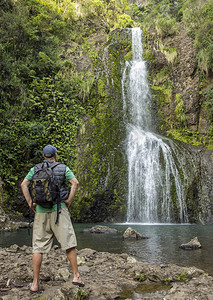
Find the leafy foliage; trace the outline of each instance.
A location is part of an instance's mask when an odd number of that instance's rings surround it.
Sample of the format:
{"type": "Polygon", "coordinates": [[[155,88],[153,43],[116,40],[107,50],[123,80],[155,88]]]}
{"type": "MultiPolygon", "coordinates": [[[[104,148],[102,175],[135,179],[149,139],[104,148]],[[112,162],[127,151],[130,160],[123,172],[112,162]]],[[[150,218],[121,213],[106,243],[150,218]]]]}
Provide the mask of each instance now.
{"type": "MultiPolygon", "coordinates": [[[[81,127],[83,118],[87,114],[95,115],[100,102],[94,95],[96,88],[95,76],[90,72],[81,73],[68,58],[63,56],[63,45],[71,41],[84,49],[95,66],[97,59],[97,53],[91,42],[86,39],[94,34],[99,27],[107,32],[117,26],[124,27],[134,24],[132,20],[124,11],[128,6],[127,1],[112,0],[89,0],[76,2],[64,0],[59,1],[53,0],[3,0],[0,4],[0,26],[1,30],[0,43],[0,127],[0,160],[1,164],[0,177],[4,184],[4,200],[8,210],[15,207],[16,197],[21,198],[19,184],[31,166],[41,160],[43,146],[50,143],[55,145],[58,150],[59,160],[66,163],[75,171],[77,134],[81,127]]],[[[101,97],[105,96],[103,83],[99,80],[97,87],[101,97]]]]}
{"type": "Polygon", "coordinates": [[[185,127],[186,125],[186,120],[187,122],[186,116],[184,112],[184,103],[182,99],[180,94],[176,94],[175,105],[176,103],[175,113],[178,120],[178,121],[182,127],[185,127]]]}
{"type": "Polygon", "coordinates": [[[117,26],[119,28],[132,28],[134,24],[134,22],[129,15],[123,14],[118,17],[117,26]]]}
{"type": "Polygon", "coordinates": [[[61,42],[65,34],[69,35],[71,28],[70,22],[64,20],[57,7],[41,1],[32,0],[28,1],[23,0],[13,5],[4,6],[4,10],[0,18],[1,35],[0,42],[0,67],[2,71],[0,75],[0,93],[1,97],[0,110],[0,142],[1,146],[0,155],[1,167],[0,176],[5,184],[5,199],[12,197],[14,189],[21,178],[23,178],[30,166],[41,159],[43,145],[53,143],[59,150],[60,159],[67,162],[73,166],[75,155],[75,138],[84,112],[80,90],[84,81],[82,77],[75,75],[69,78],[70,73],[67,69],[66,62],[60,61],[61,42]]]}
{"type": "Polygon", "coordinates": [[[156,21],[156,26],[155,24],[158,33],[163,37],[165,37],[169,35],[172,35],[178,31],[178,25],[175,19],[176,18],[172,18],[168,15],[169,16],[160,16],[156,21]]]}
{"type": "Polygon", "coordinates": [[[203,73],[208,74],[213,68],[213,45],[212,41],[213,37],[213,23],[212,19],[213,11],[213,3],[209,0],[205,1],[197,0],[189,1],[189,0],[184,3],[182,10],[183,10],[183,20],[186,28],[188,32],[194,39],[194,43],[197,53],[198,60],[198,64],[200,69],[203,73]]]}

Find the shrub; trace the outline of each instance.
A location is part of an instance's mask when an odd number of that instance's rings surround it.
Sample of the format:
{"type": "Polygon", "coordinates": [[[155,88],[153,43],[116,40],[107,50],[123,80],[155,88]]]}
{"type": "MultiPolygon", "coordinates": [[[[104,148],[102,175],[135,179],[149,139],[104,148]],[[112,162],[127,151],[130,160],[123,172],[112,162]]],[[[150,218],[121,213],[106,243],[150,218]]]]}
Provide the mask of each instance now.
{"type": "Polygon", "coordinates": [[[123,14],[121,15],[119,15],[116,25],[116,27],[121,28],[132,28],[134,26],[134,22],[129,15],[123,14]]]}
{"type": "Polygon", "coordinates": [[[175,18],[171,18],[168,14],[167,16],[161,16],[157,19],[155,24],[157,32],[163,37],[169,36],[172,35],[178,31],[179,27],[177,23],[175,18]]]}
{"type": "Polygon", "coordinates": [[[176,94],[175,102],[176,106],[175,111],[176,116],[181,126],[181,127],[185,127],[186,125],[186,120],[187,122],[186,116],[184,112],[184,101],[183,101],[181,96],[180,94],[176,94]]]}
{"type": "Polygon", "coordinates": [[[198,64],[199,68],[203,74],[208,75],[213,66],[213,43],[212,45],[213,36],[212,23],[213,5],[212,1],[208,0],[207,1],[197,0],[192,1],[187,0],[183,8],[183,19],[185,27],[190,36],[194,39],[194,43],[197,54],[198,64]]]}

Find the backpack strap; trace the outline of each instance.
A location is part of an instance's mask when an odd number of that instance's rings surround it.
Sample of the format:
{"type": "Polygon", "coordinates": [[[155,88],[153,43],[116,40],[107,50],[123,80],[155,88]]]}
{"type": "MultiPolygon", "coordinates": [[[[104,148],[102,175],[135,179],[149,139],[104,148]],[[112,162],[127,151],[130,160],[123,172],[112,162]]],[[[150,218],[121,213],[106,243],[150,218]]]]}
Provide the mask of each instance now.
{"type": "Polygon", "coordinates": [[[61,210],[61,203],[57,198],[57,215],[55,223],[56,225],[58,222],[60,212],[61,214],[60,208],[61,210]]]}
{"type": "Polygon", "coordinates": [[[50,164],[49,167],[50,168],[52,169],[53,168],[62,163],[58,162],[54,162],[50,164]]]}
{"type": "MultiPolygon", "coordinates": [[[[59,195],[59,197],[57,199],[57,215],[56,219],[55,224],[57,224],[59,219],[59,214],[61,213],[60,209],[61,209],[60,192],[60,187],[62,186],[58,185],[59,195]]],[[[55,162],[53,163],[49,166],[51,169],[52,169],[61,163],[59,162],[55,162]]]]}
{"type": "Polygon", "coordinates": [[[32,199],[31,206],[29,209],[29,218],[28,229],[28,233],[29,237],[30,235],[31,224],[33,220],[32,219],[32,212],[31,211],[33,207],[33,201],[32,199]]]}
{"type": "MultiPolygon", "coordinates": [[[[57,215],[55,223],[56,225],[58,222],[60,212],[61,213],[60,209],[61,209],[60,192],[60,185],[58,185],[59,194],[59,198],[57,198],[57,215]]],[[[59,162],[55,162],[53,163],[48,167],[52,169],[58,165],[62,163],[59,162]]]]}
{"type": "Polygon", "coordinates": [[[50,164],[46,161],[42,163],[40,168],[39,169],[45,168],[49,168],[52,169],[58,165],[62,163],[58,162],[54,162],[50,164]],[[48,166],[45,166],[45,162],[46,164],[48,166]]]}

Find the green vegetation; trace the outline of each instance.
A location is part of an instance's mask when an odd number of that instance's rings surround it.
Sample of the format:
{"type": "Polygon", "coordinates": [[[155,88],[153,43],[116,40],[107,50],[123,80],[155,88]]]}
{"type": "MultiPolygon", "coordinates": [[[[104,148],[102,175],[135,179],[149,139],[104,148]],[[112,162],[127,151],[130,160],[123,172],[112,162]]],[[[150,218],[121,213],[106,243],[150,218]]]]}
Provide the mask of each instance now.
{"type": "Polygon", "coordinates": [[[82,289],[78,289],[77,296],[77,300],[84,300],[88,299],[88,297],[87,293],[84,289],[80,288],[82,289]]]}
{"type": "Polygon", "coordinates": [[[176,280],[179,281],[185,282],[189,280],[190,279],[187,275],[187,273],[186,275],[183,271],[181,274],[176,275],[176,280]]]}
{"type": "MultiPolygon", "coordinates": [[[[103,28],[103,32],[107,32],[117,24],[126,27],[133,23],[130,17],[123,12],[126,2],[122,4],[118,1],[110,1],[92,0],[73,2],[69,1],[39,0],[22,0],[18,1],[8,0],[0,3],[0,26],[1,30],[0,45],[0,93],[1,97],[0,110],[0,158],[1,164],[0,177],[4,184],[4,201],[7,205],[3,204],[6,210],[16,209],[17,193],[21,181],[31,166],[40,161],[42,154],[42,149],[45,144],[52,143],[58,148],[58,154],[60,161],[67,163],[75,173],[76,141],[77,134],[82,124],[82,119],[88,113],[95,115],[99,101],[91,92],[96,83],[93,72],[84,72],[78,71],[66,52],[66,44],[73,43],[79,52],[79,58],[84,55],[83,51],[87,48],[89,58],[94,65],[97,60],[97,52],[87,40],[99,27],[103,28]],[[96,18],[96,23],[92,21],[96,18]]],[[[99,79],[98,87],[101,97],[105,96],[103,85],[99,79]]]]}
{"type": "Polygon", "coordinates": [[[183,11],[183,20],[187,31],[191,36],[194,40],[194,44],[197,54],[198,61],[198,65],[200,69],[203,74],[209,74],[209,72],[212,72],[213,64],[213,45],[212,41],[213,35],[212,23],[213,8],[213,4],[211,0],[204,1],[198,0],[194,0],[192,1],[188,0],[184,2],[181,10],[183,11]]]}
{"type": "Polygon", "coordinates": [[[1,29],[0,48],[1,65],[0,92],[1,96],[0,115],[0,125],[1,131],[0,136],[1,152],[0,150],[1,169],[0,176],[6,185],[4,199],[14,199],[14,188],[32,164],[39,161],[41,157],[41,151],[44,144],[54,143],[59,150],[59,154],[62,161],[73,162],[75,155],[74,144],[78,126],[84,111],[82,100],[79,96],[81,89],[82,79],[78,76],[73,76],[69,78],[71,70],[67,71],[67,62],[60,59],[61,43],[64,35],[69,33],[72,25],[64,19],[56,6],[48,5],[41,1],[30,1],[9,2],[1,7],[0,25],[1,29]]]}
{"type": "Polygon", "coordinates": [[[139,279],[137,279],[141,282],[145,281],[147,278],[147,276],[143,273],[141,273],[139,279]]]}
{"type": "Polygon", "coordinates": [[[173,278],[167,278],[163,279],[163,281],[166,285],[170,285],[173,280],[171,279],[173,278]]]}
{"type": "Polygon", "coordinates": [[[175,113],[178,121],[181,127],[186,127],[186,123],[187,121],[186,116],[184,112],[184,103],[180,94],[176,94],[175,103],[176,104],[175,113]]]}
{"type": "Polygon", "coordinates": [[[178,128],[176,129],[171,129],[167,130],[167,135],[172,138],[183,142],[189,144],[197,146],[202,146],[202,144],[198,139],[198,132],[193,132],[189,130],[180,128],[178,130],[178,128]]]}
{"type": "Polygon", "coordinates": [[[144,25],[147,29],[155,28],[159,34],[163,37],[167,36],[172,35],[179,30],[178,21],[180,21],[180,17],[178,12],[182,6],[182,1],[180,0],[175,2],[168,0],[159,0],[161,1],[153,0],[148,0],[144,5],[138,6],[134,5],[132,6],[133,10],[133,15],[136,20],[144,25]]]}
{"type": "Polygon", "coordinates": [[[162,16],[158,17],[155,23],[155,26],[158,34],[163,38],[167,36],[172,35],[178,31],[178,25],[175,19],[170,17],[171,16],[165,15],[167,16],[162,16]]]}
{"type": "MultiPolygon", "coordinates": [[[[20,190],[20,183],[28,171],[30,167],[41,160],[43,146],[50,143],[55,145],[58,150],[58,159],[71,167],[82,183],[83,196],[79,195],[80,202],[73,205],[73,214],[75,219],[81,220],[81,208],[86,212],[85,208],[89,209],[95,193],[102,192],[103,181],[110,169],[109,158],[118,141],[111,139],[111,130],[117,130],[119,121],[112,107],[108,111],[106,77],[97,77],[92,68],[98,67],[100,59],[98,53],[100,46],[104,41],[96,41],[96,33],[100,31],[106,42],[107,34],[118,27],[131,27],[134,23],[129,15],[124,12],[130,8],[126,1],[90,0],[85,1],[25,0],[16,1],[8,0],[0,3],[0,26],[1,30],[0,45],[0,93],[1,97],[0,110],[0,159],[1,163],[0,178],[3,183],[3,198],[2,205],[7,212],[16,211],[22,198],[20,190]],[[84,141],[81,145],[81,134],[84,140],[84,130],[87,118],[93,132],[89,138],[92,142],[87,143],[89,161],[85,157],[85,166],[82,162],[79,170],[79,164],[81,147],[85,146],[84,141]],[[89,176],[84,176],[81,169],[85,167],[85,173],[91,161],[89,176]],[[101,177],[99,172],[101,167],[101,177]]],[[[110,212],[118,208],[122,211],[120,203],[121,199],[120,191],[111,183],[109,189],[105,193],[110,212]]],[[[116,91],[120,88],[120,79],[118,74],[120,65],[119,56],[119,49],[111,51],[111,61],[116,64],[111,69],[116,91]]],[[[124,170],[117,168],[109,173],[115,178],[117,172],[121,174],[124,170]]]]}

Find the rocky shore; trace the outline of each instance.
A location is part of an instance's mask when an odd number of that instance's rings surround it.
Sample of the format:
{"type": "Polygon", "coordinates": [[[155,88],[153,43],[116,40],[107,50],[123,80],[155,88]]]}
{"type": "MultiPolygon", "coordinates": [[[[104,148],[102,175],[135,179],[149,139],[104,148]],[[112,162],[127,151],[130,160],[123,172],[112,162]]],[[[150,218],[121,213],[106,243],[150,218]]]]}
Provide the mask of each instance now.
{"type": "Polygon", "coordinates": [[[0,277],[0,300],[37,299],[74,299],[106,300],[142,299],[182,299],[180,300],[189,299],[209,300],[213,299],[213,277],[209,276],[205,272],[194,267],[180,267],[176,265],[159,265],[140,262],[127,254],[113,254],[106,252],[98,252],[89,248],[78,251],[78,263],[81,276],[85,283],[85,288],[79,288],[72,284],[72,272],[64,253],[58,246],[54,246],[49,253],[44,256],[40,279],[41,280],[42,292],[38,294],[30,294],[28,285],[32,280],[32,268],[31,264],[32,248],[25,246],[20,247],[15,244],[8,248],[0,248],[0,264],[1,268],[0,277]]]}
{"type": "Polygon", "coordinates": [[[25,221],[15,221],[10,218],[4,211],[0,206],[0,231],[13,231],[18,230],[22,228],[27,228],[29,225],[29,223],[25,221]]]}

